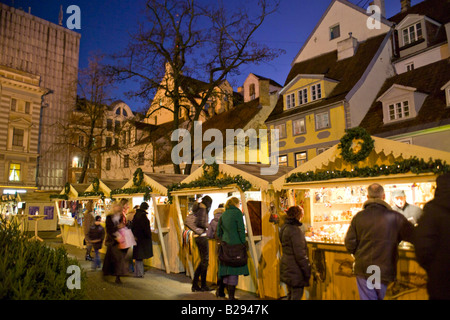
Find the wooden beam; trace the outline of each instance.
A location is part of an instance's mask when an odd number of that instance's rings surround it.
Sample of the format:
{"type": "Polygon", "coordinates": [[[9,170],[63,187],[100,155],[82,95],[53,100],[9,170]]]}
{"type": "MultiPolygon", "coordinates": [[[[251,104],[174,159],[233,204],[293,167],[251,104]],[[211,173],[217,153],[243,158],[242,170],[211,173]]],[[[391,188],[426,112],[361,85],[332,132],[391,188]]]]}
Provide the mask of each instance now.
{"type": "Polygon", "coordinates": [[[165,244],[164,237],[161,226],[159,212],[157,206],[156,198],[154,194],[151,194],[155,215],[156,223],[158,231],[158,235],[161,243],[161,249],[162,251],[165,268],[166,273],[170,274],[170,267],[169,263],[165,244]]]}

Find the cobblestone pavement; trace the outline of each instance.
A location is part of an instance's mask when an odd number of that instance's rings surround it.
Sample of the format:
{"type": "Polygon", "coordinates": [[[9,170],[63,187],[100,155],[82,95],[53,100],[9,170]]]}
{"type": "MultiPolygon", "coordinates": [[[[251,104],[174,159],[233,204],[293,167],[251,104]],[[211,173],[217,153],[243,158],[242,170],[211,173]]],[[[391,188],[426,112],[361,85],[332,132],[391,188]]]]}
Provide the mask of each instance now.
{"type": "MultiPolygon", "coordinates": [[[[75,257],[86,272],[87,278],[86,299],[93,300],[216,300],[215,291],[205,292],[191,292],[191,280],[183,273],[177,274],[173,273],[169,274],[162,270],[145,266],[145,274],[143,278],[134,278],[132,273],[128,276],[121,277],[122,284],[115,284],[115,278],[111,276],[103,277],[102,271],[98,269],[94,272],[91,268],[91,262],[85,260],[85,251],[74,246],[62,243],[62,239],[55,236],[60,232],[52,232],[40,231],[39,236],[44,240],[46,244],[53,247],[64,246],[70,257],[75,257]]],[[[236,297],[241,300],[260,300],[256,294],[240,290],[236,290],[236,297]]]]}

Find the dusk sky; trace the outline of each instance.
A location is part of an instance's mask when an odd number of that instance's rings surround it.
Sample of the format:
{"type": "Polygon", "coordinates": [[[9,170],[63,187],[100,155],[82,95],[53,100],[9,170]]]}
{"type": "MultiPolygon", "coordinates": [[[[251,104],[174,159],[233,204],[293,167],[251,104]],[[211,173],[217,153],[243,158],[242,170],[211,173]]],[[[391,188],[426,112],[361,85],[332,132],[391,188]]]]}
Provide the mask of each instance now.
{"type": "MultiPolygon", "coordinates": [[[[81,33],[80,60],[79,68],[86,68],[89,55],[96,52],[107,54],[116,53],[124,48],[128,42],[128,34],[133,33],[137,25],[136,22],[143,17],[142,9],[145,5],[145,0],[124,1],[120,0],[0,0],[2,2],[16,8],[21,7],[25,12],[31,7],[31,14],[57,24],[61,4],[64,12],[63,26],[66,26],[66,20],[71,15],[66,13],[67,6],[78,5],[81,10],[81,30],[74,30],[81,33]]],[[[278,11],[270,16],[259,30],[256,39],[270,47],[283,49],[287,52],[276,60],[257,66],[251,64],[240,69],[242,75],[228,79],[236,91],[250,72],[270,78],[283,85],[291,67],[292,61],[332,0],[317,0],[313,1],[301,0],[282,0],[278,11]]],[[[142,109],[143,101],[130,100],[123,95],[125,88],[119,86],[113,93],[115,99],[122,99],[134,110],[142,109]]],[[[400,0],[386,0],[386,15],[389,18],[400,11],[400,0]]],[[[365,8],[369,5],[370,0],[352,0],[351,2],[365,8]]],[[[413,0],[412,5],[422,1],[420,0],[413,0]]],[[[241,1],[232,1],[233,5],[241,1]]]]}

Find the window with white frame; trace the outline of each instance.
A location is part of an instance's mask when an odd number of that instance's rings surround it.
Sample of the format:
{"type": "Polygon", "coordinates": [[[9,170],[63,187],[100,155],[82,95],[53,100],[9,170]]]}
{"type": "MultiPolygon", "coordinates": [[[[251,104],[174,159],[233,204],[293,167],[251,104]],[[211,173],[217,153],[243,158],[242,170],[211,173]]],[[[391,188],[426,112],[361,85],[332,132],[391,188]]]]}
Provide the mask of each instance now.
{"type": "Polygon", "coordinates": [[[287,134],[286,133],[286,126],[284,123],[282,124],[275,125],[275,130],[278,130],[279,134],[279,139],[281,139],[286,138],[287,134]]]}
{"type": "Polygon", "coordinates": [[[389,115],[389,120],[392,121],[398,120],[410,117],[410,112],[409,101],[402,101],[404,102],[399,102],[392,104],[391,103],[388,107],[389,115]]]}
{"type": "Polygon", "coordinates": [[[288,166],[288,162],[287,155],[282,155],[278,157],[278,165],[281,166],[288,166]]]}
{"type": "Polygon", "coordinates": [[[314,85],[311,86],[311,100],[313,101],[319,99],[321,99],[322,96],[321,85],[319,82],[318,84],[314,85]]]}
{"type": "Polygon", "coordinates": [[[307,160],[307,153],[306,151],[302,151],[295,154],[295,166],[297,167],[302,164],[306,162],[307,160]]]}
{"type": "Polygon", "coordinates": [[[324,113],[319,113],[315,115],[315,120],[316,130],[318,130],[330,127],[329,113],[327,112],[322,112],[324,113]]]}
{"type": "Polygon", "coordinates": [[[292,94],[288,94],[286,97],[286,108],[289,109],[294,107],[295,105],[295,95],[293,92],[292,94]]]}
{"type": "Polygon", "coordinates": [[[298,103],[299,105],[306,104],[308,102],[307,89],[308,88],[305,88],[298,91],[298,103]]]}
{"type": "Polygon", "coordinates": [[[403,45],[407,45],[416,41],[422,38],[422,32],[421,23],[417,23],[415,24],[410,26],[406,28],[402,29],[403,45]]]}
{"type": "Polygon", "coordinates": [[[297,135],[306,133],[305,120],[304,118],[300,118],[302,119],[297,119],[292,121],[293,131],[293,135],[297,135]]]}

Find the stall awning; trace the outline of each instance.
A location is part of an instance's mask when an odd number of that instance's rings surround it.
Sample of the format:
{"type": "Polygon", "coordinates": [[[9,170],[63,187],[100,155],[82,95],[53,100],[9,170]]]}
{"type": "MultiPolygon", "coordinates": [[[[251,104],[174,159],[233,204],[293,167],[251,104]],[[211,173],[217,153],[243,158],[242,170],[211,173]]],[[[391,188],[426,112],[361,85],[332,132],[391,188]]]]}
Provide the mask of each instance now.
{"type": "MultiPolygon", "coordinates": [[[[143,172],[143,180],[140,186],[148,186],[152,188],[152,193],[155,194],[166,196],[168,192],[167,187],[174,183],[178,183],[187,178],[187,175],[176,174],[156,173],[147,173],[143,172]]],[[[132,178],[121,187],[121,189],[126,189],[135,187],[134,179],[132,178]]]]}
{"type": "Polygon", "coordinates": [[[287,182],[286,179],[296,173],[321,172],[332,172],[336,170],[344,170],[351,171],[357,167],[360,168],[379,166],[390,166],[397,162],[415,158],[422,159],[425,161],[434,160],[441,160],[450,163],[450,152],[443,151],[415,145],[408,144],[396,141],[372,136],[374,143],[374,148],[366,159],[355,164],[350,163],[344,160],[341,154],[341,150],[337,144],[329,149],[273,181],[273,186],[275,190],[290,188],[295,185],[317,185],[332,184],[337,182],[368,181],[384,179],[395,181],[399,181],[413,178],[425,181],[433,180],[436,176],[432,173],[421,173],[420,177],[416,174],[411,172],[402,174],[382,175],[371,177],[365,177],[345,178],[325,180],[316,180],[312,179],[308,181],[287,182]]]}
{"type": "Polygon", "coordinates": [[[124,180],[100,180],[99,178],[98,182],[98,186],[95,186],[96,182],[91,183],[88,188],[87,188],[83,191],[84,195],[83,198],[88,199],[98,199],[100,195],[94,195],[97,193],[101,192],[106,197],[110,197],[110,195],[111,191],[117,189],[122,188],[122,186],[128,181],[124,180]]]}

